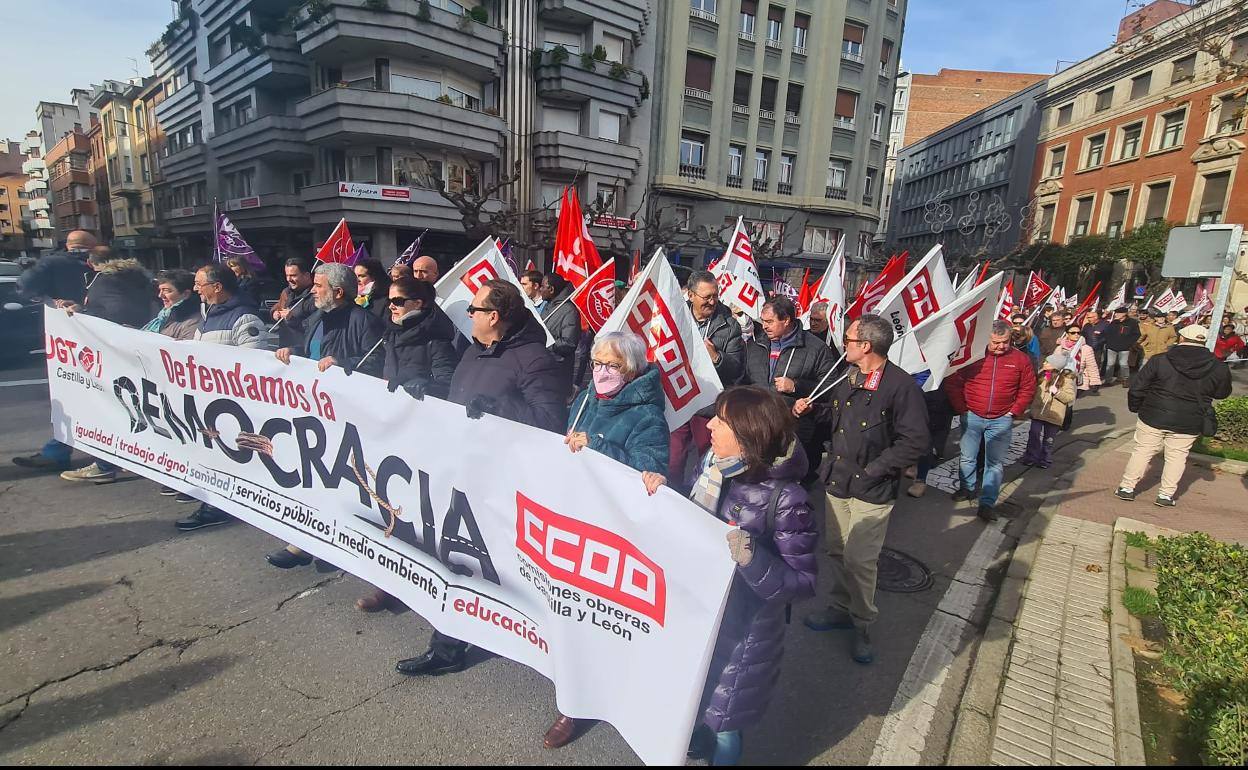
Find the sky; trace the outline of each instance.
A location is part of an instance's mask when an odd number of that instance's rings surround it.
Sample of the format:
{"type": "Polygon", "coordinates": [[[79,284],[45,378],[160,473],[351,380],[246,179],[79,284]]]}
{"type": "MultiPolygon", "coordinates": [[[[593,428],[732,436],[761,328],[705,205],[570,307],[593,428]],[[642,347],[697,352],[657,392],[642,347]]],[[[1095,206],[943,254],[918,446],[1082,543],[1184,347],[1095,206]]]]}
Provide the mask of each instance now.
{"type": "MultiPolygon", "coordinates": [[[[1044,73],[1053,73],[1058,60],[1080,60],[1110,46],[1126,6],[1125,0],[910,0],[901,60],[911,72],[935,73],[942,67],[1044,73]]],[[[3,50],[11,75],[0,79],[0,138],[21,139],[34,125],[34,108],[39,101],[68,101],[69,90],[109,78],[120,80],[152,73],[144,52],[174,16],[169,0],[41,0],[39,15],[56,34],[9,34],[3,50]]]]}

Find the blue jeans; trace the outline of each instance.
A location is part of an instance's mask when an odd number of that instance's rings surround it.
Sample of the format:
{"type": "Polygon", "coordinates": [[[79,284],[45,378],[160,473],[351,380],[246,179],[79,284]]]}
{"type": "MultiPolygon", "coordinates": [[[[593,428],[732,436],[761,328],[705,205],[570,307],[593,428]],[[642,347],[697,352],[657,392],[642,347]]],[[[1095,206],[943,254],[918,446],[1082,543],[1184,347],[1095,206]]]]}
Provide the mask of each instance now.
{"type": "Polygon", "coordinates": [[[989,506],[995,506],[1003,478],[1004,458],[1011,441],[1013,418],[1009,414],[993,419],[984,418],[968,411],[962,418],[963,431],[960,446],[960,479],[963,489],[973,489],[979,445],[983,441],[986,445],[983,480],[979,503],[989,506]]]}
{"type": "Polygon", "coordinates": [[[69,464],[72,453],[72,447],[53,438],[48,441],[42,448],[40,453],[48,459],[61,464],[69,464]]]}
{"type": "Polygon", "coordinates": [[[1116,365],[1116,373],[1118,377],[1124,381],[1129,380],[1129,359],[1130,351],[1115,351],[1107,349],[1105,354],[1106,362],[1103,380],[1107,385],[1113,378],[1113,373],[1116,365]]]}
{"type": "Polygon", "coordinates": [[[742,743],[740,731],[735,730],[715,733],[716,742],[714,750],[709,762],[710,766],[735,766],[739,763],[742,752],[742,743]]]}

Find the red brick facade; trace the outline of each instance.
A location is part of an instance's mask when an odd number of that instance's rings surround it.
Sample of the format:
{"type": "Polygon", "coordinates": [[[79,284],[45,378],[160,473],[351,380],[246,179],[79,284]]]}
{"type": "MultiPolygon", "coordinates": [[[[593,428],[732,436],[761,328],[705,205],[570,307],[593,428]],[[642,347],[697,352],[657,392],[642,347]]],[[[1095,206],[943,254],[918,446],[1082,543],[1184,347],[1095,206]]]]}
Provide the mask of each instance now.
{"type": "Polygon", "coordinates": [[[912,74],[906,128],[902,146],[908,146],[1045,78],[1045,75],[971,70],[959,70],[942,68],[937,75],[912,74]]]}

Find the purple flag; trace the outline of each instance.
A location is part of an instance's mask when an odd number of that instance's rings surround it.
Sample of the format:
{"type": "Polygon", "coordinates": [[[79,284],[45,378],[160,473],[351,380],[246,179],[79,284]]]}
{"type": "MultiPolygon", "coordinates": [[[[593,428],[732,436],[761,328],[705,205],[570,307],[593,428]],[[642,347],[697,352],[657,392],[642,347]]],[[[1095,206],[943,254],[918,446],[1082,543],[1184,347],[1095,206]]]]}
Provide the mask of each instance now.
{"type": "Polygon", "coordinates": [[[412,264],[419,254],[423,238],[428,231],[426,230],[405,249],[396,260],[394,264],[407,265],[412,264]]]}
{"type": "Polygon", "coordinates": [[[521,272],[518,263],[514,257],[509,238],[500,244],[500,251],[503,257],[510,267],[515,275],[519,276],[521,272]]]}
{"type": "Polygon", "coordinates": [[[349,266],[354,266],[360,263],[361,261],[369,259],[370,257],[365,244],[362,241],[353,255],[344,263],[349,266]]]}
{"type": "Polygon", "coordinates": [[[216,235],[217,257],[218,261],[223,262],[232,257],[242,257],[254,270],[261,271],[265,270],[265,265],[235,226],[224,213],[218,212],[215,225],[216,235]]]}

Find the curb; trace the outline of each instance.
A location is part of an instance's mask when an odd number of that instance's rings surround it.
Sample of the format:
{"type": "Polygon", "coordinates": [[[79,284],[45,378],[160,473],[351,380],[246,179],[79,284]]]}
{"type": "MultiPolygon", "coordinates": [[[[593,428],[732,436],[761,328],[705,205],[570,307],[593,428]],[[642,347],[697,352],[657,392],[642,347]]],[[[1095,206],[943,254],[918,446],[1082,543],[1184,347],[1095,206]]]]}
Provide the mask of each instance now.
{"type": "MultiPolygon", "coordinates": [[[[1003,580],[988,615],[988,624],[979,642],[963,693],[955,714],[955,721],[945,765],[986,766],[990,765],[994,716],[1014,635],[1014,626],[1031,569],[1047,528],[1061,502],[1051,501],[1054,495],[1069,490],[1082,467],[1070,469],[1054,479],[1054,483],[1043,495],[1043,500],[1031,517],[1013,521],[1006,530],[1007,536],[1017,537],[1017,541],[1003,580]]],[[[1097,449],[1134,433],[1133,426],[1112,430],[1095,443],[1097,449]]],[[[1143,765],[1142,742],[1139,765],[1143,765]]]]}
{"type": "Polygon", "coordinates": [[[1125,532],[1138,530],[1124,528],[1124,523],[1132,520],[1121,518],[1115,521],[1110,560],[1110,648],[1116,757],[1118,766],[1142,766],[1146,764],[1144,755],[1136,678],[1133,653],[1124,640],[1130,633],[1130,618],[1121,597],[1126,586],[1125,532]]]}
{"type": "Polygon", "coordinates": [[[1248,476],[1248,462],[1234,460],[1198,453],[1192,450],[1188,457],[1191,464],[1211,469],[1220,472],[1233,475],[1248,476]]]}

